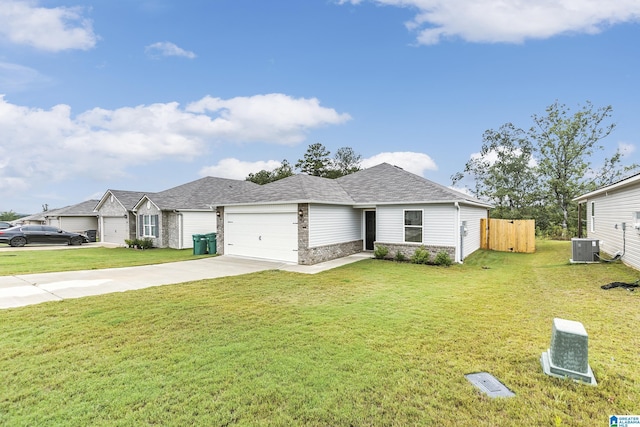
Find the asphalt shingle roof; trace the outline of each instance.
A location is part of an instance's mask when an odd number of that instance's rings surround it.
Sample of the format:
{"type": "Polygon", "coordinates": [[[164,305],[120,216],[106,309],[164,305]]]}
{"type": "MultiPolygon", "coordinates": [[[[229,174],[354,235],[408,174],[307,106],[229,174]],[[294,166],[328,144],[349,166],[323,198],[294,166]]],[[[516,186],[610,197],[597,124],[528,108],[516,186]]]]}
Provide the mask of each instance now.
{"type": "Polygon", "coordinates": [[[451,202],[455,201],[487,204],[464,193],[456,191],[387,163],[382,164],[335,179],[353,199],[357,203],[395,203],[418,202],[451,202]]]}
{"type": "Polygon", "coordinates": [[[120,201],[127,210],[132,210],[135,206],[145,194],[148,195],[154,193],[148,193],[135,191],[115,190],[108,190],[112,194],[120,201]]]}
{"type": "Polygon", "coordinates": [[[88,200],[83,202],[73,205],[47,211],[40,214],[46,217],[55,216],[96,216],[96,212],[93,211],[99,201],[97,200],[88,200]]]}
{"type": "Polygon", "coordinates": [[[329,179],[306,175],[296,175],[254,188],[234,203],[305,202],[343,204],[425,203],[442,202],[465,202],[489,206],[488,204],[461,192],[456,191],[387,163],[383,163],[337,179],[329,179]]]}
{"type": "Polygon", "coordinates": [[[233,203],[244,199],[251,190],[260,186],[249,181],[245,181],[213,177],[206,177],[160,192],[151,194],[147,194],[148,198],[162,210],[196,210],[211,209],[212,206],[225,203],[233,203]]]}
{"type": "Polygon", "coordinates": [[[246,203],[275,202],[322,202],[342,204],[353,204],[353,200],[345,190],[334,180],[314,176],[304,175],[295,175],[277,181],[260,186],[252,191],[244,201],[246,203]]]}

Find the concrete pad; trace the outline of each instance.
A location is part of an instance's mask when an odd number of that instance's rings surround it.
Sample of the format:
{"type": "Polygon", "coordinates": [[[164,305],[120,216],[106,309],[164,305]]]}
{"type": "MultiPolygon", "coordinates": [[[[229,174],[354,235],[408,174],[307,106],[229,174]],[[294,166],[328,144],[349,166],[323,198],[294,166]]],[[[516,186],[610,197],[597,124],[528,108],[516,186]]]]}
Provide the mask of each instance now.
{"type": "Polygon", "coordinates": [[[367,253],[355,255],[310,266],[299,265],[280,262],[229,256],[210,257],[193,260],[144,266],[108,269],[32,274],[13,276],[0,276],[0,309],[24,306],[45,302],[99,295],[110,293],[141,289],[156,286],[247,274],[270,270],[279,270],[310,274],[314,274],[343,265],[372,257],[367,253]]]}

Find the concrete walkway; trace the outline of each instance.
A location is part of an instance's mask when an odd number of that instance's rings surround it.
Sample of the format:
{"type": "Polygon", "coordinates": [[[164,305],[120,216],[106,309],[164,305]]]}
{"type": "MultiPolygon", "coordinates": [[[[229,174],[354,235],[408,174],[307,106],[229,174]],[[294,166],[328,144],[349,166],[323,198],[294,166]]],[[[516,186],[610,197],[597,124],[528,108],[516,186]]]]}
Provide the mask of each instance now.
{"type": "Polygon", "coordinates": [[[53,301],[141,289],[149,287],[245,274],[268,270],[279,270],[310,274],[314,274],[364,259],[371,258],[371,254],[362,253],[310,266],[228,256],[222,256],[186,261],[145,266],[108,269],[19,275],[13,276],[0,276],[0,309],[12,308],[53,301]]]}

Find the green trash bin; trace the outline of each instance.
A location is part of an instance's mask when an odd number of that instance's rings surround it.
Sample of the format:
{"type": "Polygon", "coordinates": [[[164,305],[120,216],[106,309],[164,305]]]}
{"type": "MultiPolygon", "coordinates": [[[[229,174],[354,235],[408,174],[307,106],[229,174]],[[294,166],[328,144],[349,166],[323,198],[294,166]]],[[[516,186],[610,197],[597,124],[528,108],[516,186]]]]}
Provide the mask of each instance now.
{"type": "Polygon", "coordinates": [[[216,241],[217,234],[215,233],[209,233],[205,235],[205,236],[208,246],[208,253],[211,254],[216,254],[217,252],[217,239],[216,241]]]}
{"type": "Polygon", "coordinates": [[[195,234],[191,237],[193,237],[193,255],[203,255],[207,253],[207,240],[205,236],[206,235],[199,234],[195,234]]]}

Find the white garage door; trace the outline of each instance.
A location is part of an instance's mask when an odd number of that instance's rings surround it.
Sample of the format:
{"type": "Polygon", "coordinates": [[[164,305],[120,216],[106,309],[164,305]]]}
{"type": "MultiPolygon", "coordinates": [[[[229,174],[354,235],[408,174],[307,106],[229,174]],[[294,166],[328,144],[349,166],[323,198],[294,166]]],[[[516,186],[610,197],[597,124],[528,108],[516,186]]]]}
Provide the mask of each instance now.
{"type": "Polygon", "coordinates": [[[124,245],[125,243],[125,239],[130,239],[129,230],[128,219],[121,217],[103,217],[102,241],[110,243],[114,243],[124,245]]]}
{"type": "Polygon", "coordinates": [[[193,248],[193,234],[201,234],[216,233],[217,221],[215,212],[211,212],[184,212],[182,215],[182,225],[183,229],[182,238],[182,248],[193,248]]]}
{"type": "Polygon", "coordinates": [[[298,263],[297,245],[298,241],[298,233],[297,216],[296,212],[276,213],[225,213],[225,254],[298,263]]]}

